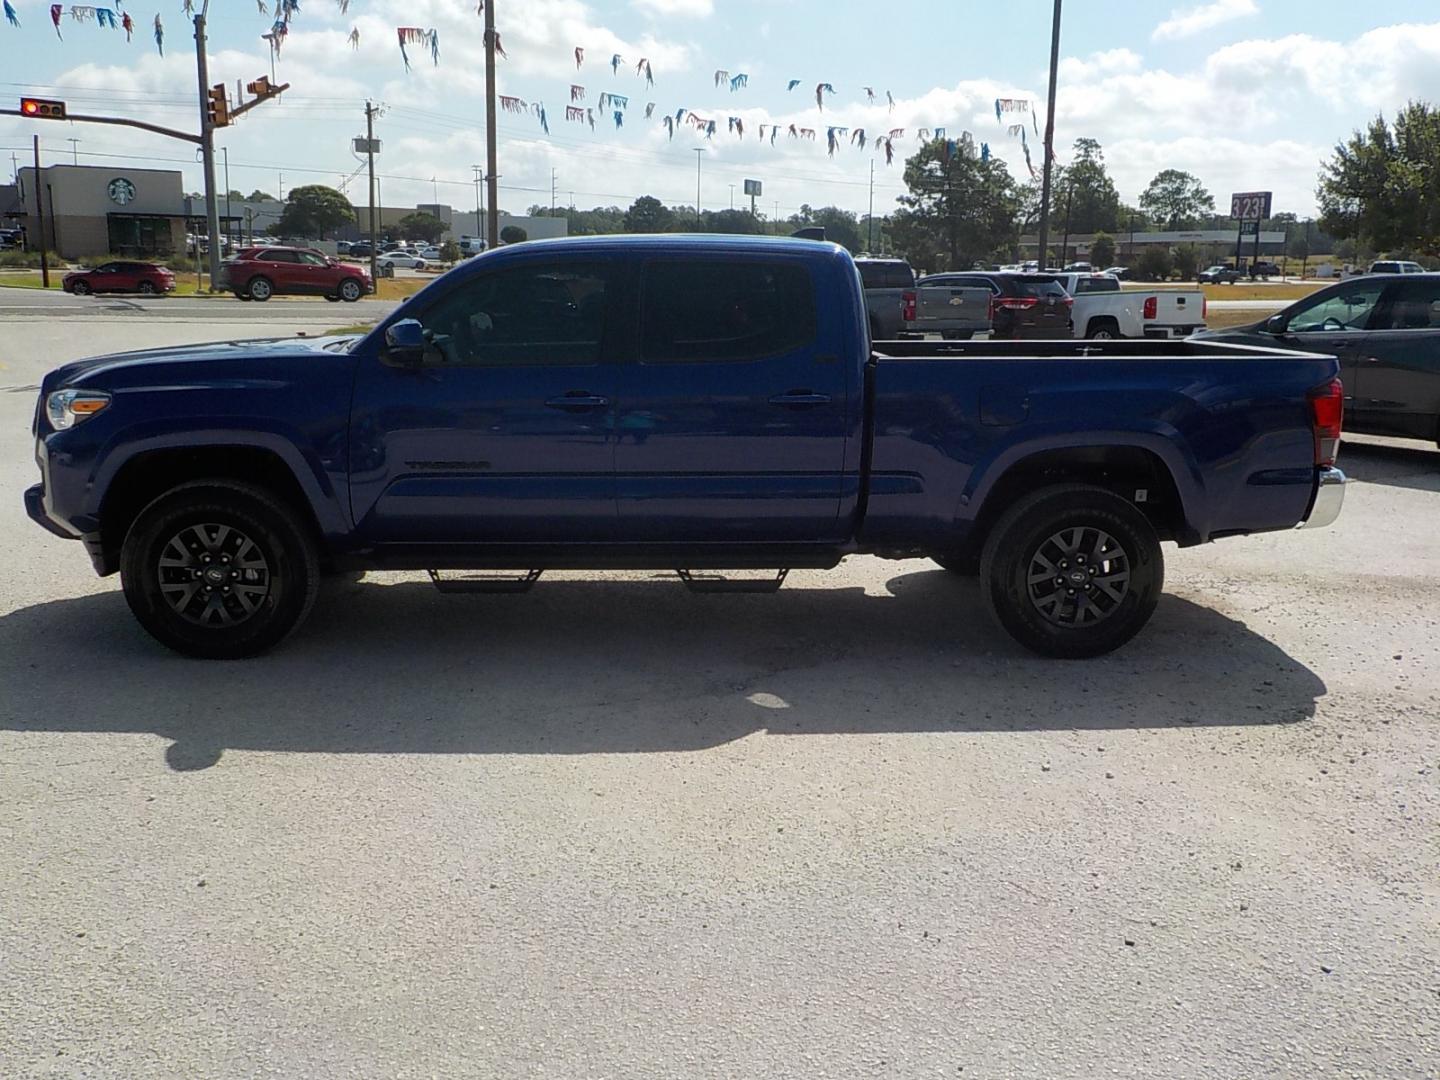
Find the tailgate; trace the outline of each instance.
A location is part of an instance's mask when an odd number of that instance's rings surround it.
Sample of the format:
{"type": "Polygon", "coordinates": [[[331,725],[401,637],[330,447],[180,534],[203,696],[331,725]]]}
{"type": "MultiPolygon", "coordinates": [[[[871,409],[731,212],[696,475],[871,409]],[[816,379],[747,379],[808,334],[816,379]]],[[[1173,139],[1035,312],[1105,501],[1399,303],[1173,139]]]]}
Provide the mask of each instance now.
{"type": "Polygon", "coordinates": [[[1204,293],[1196,291],[1158,291],[1152,295],[1157,300],[1155,317],[1144,318],[1145,326],[1166,326],[1199,327],[1204,325],[1204,293]]]}
{"type": "Polygon", "coordinates": [[[921,332],[959,329],[982,330],[990,326],[990,290],[985,287],[930,285],[917,288],[916,319],[914,329],[921,332]]]}

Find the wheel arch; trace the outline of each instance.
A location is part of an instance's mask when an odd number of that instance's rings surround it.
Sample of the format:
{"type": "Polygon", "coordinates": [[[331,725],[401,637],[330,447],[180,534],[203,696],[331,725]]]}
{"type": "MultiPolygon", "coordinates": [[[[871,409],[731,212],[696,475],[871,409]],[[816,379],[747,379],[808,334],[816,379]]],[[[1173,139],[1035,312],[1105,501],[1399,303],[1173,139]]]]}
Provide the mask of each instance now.
{"type": "Polygon", "coordinates": [[[1179,450],[1162,439],[1163,449],[1150,440],[1133,439],[1057,445],[1015,452],[993,462],[961,508],[961,520],[968,518],[962,550],[978,553],[994,525],[1015,500],[1038,488],[1071,483],[1083,483],[1105,488],[1135,504],[1162,538],[1187,546],[1201,542],[1205,531],[1195,522],[1194,511],[1201,502],[1202,490],[1198,473],[1179,457],[1179,450]]]}
{"type": "Polygon", "coordinates": [[[298,514],[323,550],[325,536],[347,529],[334,491],[325,489],[303,460],[293,461],[294,447],[287,452],[266,441],[240,439],[202,444],[141,448],[118,463],[95,486],[104,493],[96,512],[100,527],[102,553],[97,565],[103,575],[117,571],[121,545],[136,517],[157,498],[181,484],[208,479],[245,482],[268,490],[298,514]]]}

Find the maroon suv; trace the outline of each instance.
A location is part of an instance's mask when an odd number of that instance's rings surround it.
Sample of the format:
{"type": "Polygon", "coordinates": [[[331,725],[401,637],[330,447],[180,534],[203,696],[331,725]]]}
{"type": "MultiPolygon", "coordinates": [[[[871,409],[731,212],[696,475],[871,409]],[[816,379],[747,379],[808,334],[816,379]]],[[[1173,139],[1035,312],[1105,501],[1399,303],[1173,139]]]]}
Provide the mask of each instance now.
{"type": "Polygon", "coordinates": [[[176,283],[173,273],[162,267],[142,262],[112,261],[90,270],[67,273],[62,280],[62,290],[79,295],[108,292],[156,295],[174,291],[176,283]]]}
{"type": "Polygon", "coordinates": [[[240,250],[235,257],[222,264],[219,286],[228,289],[242,300],[265,301],[274,295],[322,295],[328,300],[354,302],[373,290],[373,283],[368,273],[359,266],[342,263],[315,250],[280,246],[257,246],[240,250]]]}

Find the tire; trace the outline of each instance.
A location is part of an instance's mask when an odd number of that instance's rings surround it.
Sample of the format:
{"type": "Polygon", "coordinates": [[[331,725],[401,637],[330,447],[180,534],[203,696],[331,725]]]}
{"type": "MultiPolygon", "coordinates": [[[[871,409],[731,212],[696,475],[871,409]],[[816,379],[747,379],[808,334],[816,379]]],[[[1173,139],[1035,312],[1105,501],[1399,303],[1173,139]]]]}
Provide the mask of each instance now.
{"type": "Polygon", "coordinates": [[[157,291],[153,283],[146,281],[142,281],[138,287],[139,294],[146,296],[155,296],[157,291]]]}
{"type": "Polygon", "coordinates": [[[959,577],[972,578],[979,577],[981,557],[976,554],[955,554],[935,554],[931,556],[932,560],[947,571],[959,577]]]}
{"type": "Polygon", "coordinates": [[[251,300],[258,302],[268,301],[274,295],[274,287],[272,282],[264,276],[256,276],[250,280],[246,288],[246,292],[251,300]]]}
{"type": "Polygon", "coordinates": [[[358,279],[352,278],[346,278],[339,283],[338,292],[340,299],[346,302],[358,302],[364,294],[364,287],[358,279]]]}
{"type": "Polygon", "coordinates": [[[121,569],[124,597],[138,621],[157,641],[185,656],[209,659],[238,659],[257,655],[277,645],[301,623],[313,606],[320,578],[316,544],[297,514],[264,489],[225,479],[182,484],[148,505],[132,524],[121,550],[121,569]]]}
{"type": "Polygon", "coordinates": [[[997,521],[986,540],[980,566],[982,597],[994,620],[1018,643],[1042,656],[1065,659],[1089,658],[1111,652],[1135,636],[1152,616],[1163,588],[1163,557],[1151,523],[1128,501],[1102,488],[1076,484],[1043,488],[1022,498],[997,521]],[[1073,578],[1076,589],[1053,582],[1073,578]]]}
{"type": "Polygon", "coordinates": [[[1086,338],[1092,340],[1113,340],[1121,337],[1117,320],[1109,317],[1099,317],[1091,320],[1087,327],[1086,338]]]}
{"type": "Polygon", "coordinates": [[[81,296],[90,295],[93,291],[92,287],[86,282],[82,280],[74,283],[71,290],[74,295],[81,296]]]}

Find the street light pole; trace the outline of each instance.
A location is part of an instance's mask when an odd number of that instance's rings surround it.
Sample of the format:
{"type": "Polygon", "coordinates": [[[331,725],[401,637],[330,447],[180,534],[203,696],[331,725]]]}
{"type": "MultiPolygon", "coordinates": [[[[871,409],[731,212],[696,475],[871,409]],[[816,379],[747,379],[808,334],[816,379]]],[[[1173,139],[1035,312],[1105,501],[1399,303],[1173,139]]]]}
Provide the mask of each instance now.
{"type": "Polygon", "coordinates": [[[220,272],[219,225],[219,211],[215,188],[214,129],[210,112],[208,65],[206,50],[206,22],[209,0],[205,0],[202,10],[194,16],[194,36],[196,44],[200,113],[200,130],[209,248],[208,257],[211,291],[213,291],[220,272]]]}
{"type": "Polygon", "coordinates": [[[1049,235],[1049,224],[1055,118],[1062,11],[1062,0],[1054,0],[1052,36],[1049,76],[1047,118],[1043,150],[1044,155],[1038,261],[1041,271],[1046,268],[1049,235]]]}
{"type": "Polygon", "coordinates": [[[476,204],[475,217],[476,238],[482,237],[483,233],[481,222],[481,196],[480,189],[483,171],[481,165],[472,165],[476,204]]]}
{"type": "Polygon", "coordinates": [[[696,226],[697,232],[701,230],[701,162],[704,151],[704,147],[698,147],[693,149],[697,156],[697,183],[696,210],[696,226]]]}
{"type": "Polygon", "coordinates": [[[488,0],[484,5],[484,37],[485,59],[487,172],[486,181],[489,204],[487,210],[487,246],[492,247],[498,243],[498,163],[497,159],[495,46],[496,42],[495,17],[495,0],[488,0]]]}

